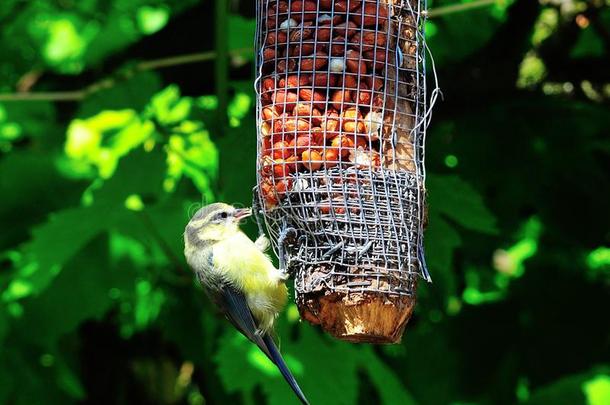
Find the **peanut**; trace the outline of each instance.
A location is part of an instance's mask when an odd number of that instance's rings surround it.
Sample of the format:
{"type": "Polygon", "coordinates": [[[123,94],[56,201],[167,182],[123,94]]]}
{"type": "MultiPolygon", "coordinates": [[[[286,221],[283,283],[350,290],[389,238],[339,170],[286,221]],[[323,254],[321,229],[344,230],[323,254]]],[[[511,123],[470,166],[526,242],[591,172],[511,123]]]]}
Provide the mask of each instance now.
{"type": "Polygon", "coordinates": [[[356,103],[366,105],[370,104],[371,100],[371,92],[365,82],[361,82],[356,96],[356,103]]]}
{"type": "Polygon", "coordinates": [[[276,109],[278,113],[291,112],[295,106],[295,105],[298,100],[297,94],[289,91],[278,90],[272,95],[272,100],[276,109]]]}
{"type": "Polygon", "coordinates": [[[298,103],[297,103],[293,111],[293,116],[309,119],[312,117],[312,105],[309,103],[304,103],[300,102],[298,103]]]}
{"type": "Polygon", "coordinates": [[[315,46],[314,42],[304,42],[302,43],[298,43],[292,47],[292,48],[289,55],[298,57],[302,56],[307,56],[311,55],[314,51],[315,50],[315,46]]]}
{"type": "Polygon", "coordinates": [[[311,115],[311,119],[312,125],[318,126],[321,125],[322,121],[322,114],[319,109],[313,107],[311,115]]]}
{"type": "Polygon", "coordinates": [[[301,59],[301,63],[300,65],[301,71],[310,71],[319,70],[323,68],[327,64],[328,60],[328,55],[322,51],[317,51],[314,57],[310,57],[301,59]]]}
{"type": "Polygon", "coordinates": [[[329,75],[323,72],[314,72],[312,76],[311,82],[313,86],[324,87],[335,87],[337,82],[337,77],[334,75],[329,75]]]}
{"type": "Polygon", "coordinates": [[[331,144],[331,150],[336,151],[337,155],[342,157],[346,157],[349,153],[351,148],[353,148],[354,144],[348,137],[343,135],[340,135],[332,139],[331,144]]]}
{"type": "Polygon", "coordinates": [[[264,120],[270,122],[279,117],[279,115],[276,111],[276,110],[268,106],[262,109],[261,114],[264,120]]]}
{"type": "Polygon", "coordinates": [[[339,12],[344,13],[348,11],[352,11],[360,7],[361,1],[359,0],[339,0],[335,2],[335,6],[334,10],[339,12]]]}
{"type": "Polygon", "coordinates": [[[298,27],[292,30],[291,30],[289,38],[292,43],[303,41],[312,38],[314,32],[313,23],[310,21],[308,21],[303,23],[301,27],[298,27]]]}
{"type": "Polygon", "coordinates": [[[345,52],[345,45],[346,47],[345,41],[346,43],[345,38],[341,36],[337,36],[332,40],[330,48],[330,52],[332,56],[344,56],[345,52]]]}
{"type": "Polygon", "coordinates": [[[378,24],[386,24],[388,16],[388,11],[387,6],[381,3],[376,3],[366,2],[364,6],[354,11],[351,17],[358,26],[374,26],[378,24]]]}
{"type": "Polygon", "coordinates": [[[263,155],[264,156],[269,156],[271,153],[271,141],[270,137],[266,136],[264,136],[261,141],[261,147],[263,155]]]}
{"type": "Polygon", "coordinates": [[[342,114],[342,129],[348,133],[365,132],[365,127],[362,121],[362,116],[356,107],[351,107],[344,110],[342,114]]]}
{"type": "MultiPolygon", "coordinates": [[[[278,180],[276,181],[275,188],[276,193],[281,196],[285,195],[286,192],[289,191],[292,184],[292,179],[290,178],[284,178],[286,179],[278,180]]],[[[295,169],[291,169],[291,171],[296,171],[296,166],[295,169]]],[[[295,158],[296,160],[296,157],[292,157],[295,158]]],[[[284,162],[287,163],[288,161],[284,162]]]]}
{"type": "Polygon", "coordinates": [[[272,93],[275,89],[275,79],[271,77],[267,77],[262,80],[260,87],[261,96],[261,100],[264,104],[268,104],[270,101],[271,103],[272,93]]]}
{"type": "Polygon", "coordinates": [[[302,156],[302,161],[305,168],[311,171],[318,170],[321,166],[323,162],[321,154],[315,150],[308,149],[303,152],[301,158],[302,156]]]}
{"type": "Polygon", "coordinates": [[[291,3],[291,17],[298,21],[302,20],[307,21],[315,20],[316,16],[317,6],[316,2],[309,0],[302,1],[298,0],[291,3]]]}
{"type": "Polygon", "coordinates": [[[347,70],[353,73],[361,75],[367,75],[367,67],[364,60],[362,60],[361,56],[355,51],[350,49],[346,53],[346,66],[347,70]]]}
{"type": "Polygon", "coordinates": [[[320,3],[320,8],[327,10],[331,10],[332,6],[332,1],[334,0],[318,0],[319,5],[320,3]]]}
{"type": "Polygon", "coordinates": [[[318,108],[323,109],[326,103],[326,97],[321,93],[310,88],[301,88],[299,91],[299,98],[303,101],[307,101],[312,102],[314,106],[318,108]]]}
{"type": "Polygon", "coordinates": [[[290,173],[290,165],[286,164],[285,163],[284,159],[275,159],[272,168],[273,166],[273,171],[274,177],[282,178],[287,177],[290,173]]]}
{"type": "Polygon", "coordinates": [[[288,158],[291,154],[289,149],[288,148],[288,142],[284,141],[280,141],[275,143],[272,147],[272,151],[273,159],[284,159],[288,158]]]}
{"type": "Polygon", "coordinates": [[[330,101],[335,109],[338,110],[342,110],[344,105],[346,105],[351,102],[351,91],[349,90],[336,90],[332,95],[330,101]]]}
{"type": "Polygon", "coordinates": [[[351,74],[344,74],[342,86],[345,89],[352,89],[354,90],[358,88],[358,76],[351,74]]]}
{"type": "Polygon", "coordinates": [[[310,126],[310,125],[308,121],[300,118],[294,119],[295,118],[291,118],[284,121],[284,129],[285,131],[290,133],[295,132],[303,132],[309,130],[310,126]]]}
{"type": "Polygon", "coordinates": [[[330,27],[328,26],[322,26],[317,29],[316,36],[316,41],[321,42],[325,42],[330,40],[331,32],[330,27]]]}
{"type": "Polygon", "coordinates": [[[366,80],[369,88],[373,90],[374,91],[380,91],[383,86],[384,83],[382,78],[378,76],[368,76],[366,80]]]}
{"type": "Polygon", "coordinates": [[[340,129],[339,124],[339,115],[337,111],[333,109],[329,109],[327,112],[326,117],[324,121],[324,128],[327,132],[328,133],[335,133],[340,129]]]}
{"type": "Polygon", "coordinates": [[[326,168],[330,168],[336,166],[339,162],[339,153],[337,149],[330,149],[330,148],[325,151],[324,160],[324,164],[326,168]]]}
{"type": "Polygon", "coordinates": [[[278,85],[279,88],[290,88],[288,89],[303,87],[309,85],[309,78],[303,75],[298,75],[294,74],[296,75],[291,75],[283,77],[279,80],[278,85]]]}
{"type": "Polygon", "coordinates": [[[334,32],[338,35],[345,36],[343,37],[349,38],[353,36],[357,31],[358,27],[355,23],[351,21],[346,21],[348,22],[343,22],[339,24],[334,27],[334,32]]]}
{"type": "Polygon", "coordinates": [[[325,138],[324,137],[324,130],[320,127],[315,127],[310,129],[310,131],[312,143],[315,145],[324,145],[325,138]]]}
{"type": "Polygon", "coordinates": [[[301,156],[304,151],[310,149],[310,147],[315,145],[309,135],[300,135],[294,139],[289,143],[289,147],[292,152],[296,152],[296,156],[301,156]]]}
{"type": "Polygon", "coordinates": [[[268,122],[263,122],[261,125],[261,133],[264,137],[268,137],[271,136],[272,132],[272,125],[268,122]]]}
{"type": "Polygon", "coordinates": [[[275,59],[276,55],[275,49],[272,47],[266,47],[263,52],[263,60],[266,62],[275,59]]]}
{"type": "Polygon", "coordinates": [[[387,55],[385,49],[378,49],[374,51],[367,51],[363,53],[364,60],[365,60],[367,65],[372,69],[374,62],[374,69],[379,70],[383,69],[386,65],[386,59],[388,60],[389,64],[393,64],[395,53],[388,50],[387,55]]]}
{"type": "Polygon", "coordinates": [[[376,32],[367,31],[360,33],[358,33],[351,38],[350,42],[350,46],[357,51],[361,52],[374,50],[376,48],[384,48],[386,43],[386,35],[381,32],[376,32]]]}
{"type": "Polygon", "coordinates": [[[274,44],[282,45],[286,44],[287,40],[287,36],[285,32],[281,31],[276,31],[278,32],[272,32],[268,33],[266,40],[266,44],[269,45],[276,45],[274,44]]]}
{"type": "Polygon", "coordinates": [[[285,58],[281,60],[277,63],[277,71],[280,73],[284,73],[288,71],[293,71],[296,66],[296,62],[293,58],[289,58],[287,62],[285,58]]]}

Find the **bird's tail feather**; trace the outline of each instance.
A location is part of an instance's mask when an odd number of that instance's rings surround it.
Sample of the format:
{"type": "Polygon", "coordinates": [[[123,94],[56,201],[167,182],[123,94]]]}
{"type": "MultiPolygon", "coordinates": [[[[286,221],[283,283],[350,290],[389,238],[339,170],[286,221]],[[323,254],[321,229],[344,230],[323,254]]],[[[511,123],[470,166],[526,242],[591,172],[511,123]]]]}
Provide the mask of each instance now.
{"type": "Polygon", "coordinates": [[[270,358],[276,365],[287,382],[291,387],[301,402],[305,405],[309,405],[309,403],[292,374],[291,373],[283,359],[273,340],[270,335],[266,334],[263,338],[264,343],[267,347],[270,358]]]}

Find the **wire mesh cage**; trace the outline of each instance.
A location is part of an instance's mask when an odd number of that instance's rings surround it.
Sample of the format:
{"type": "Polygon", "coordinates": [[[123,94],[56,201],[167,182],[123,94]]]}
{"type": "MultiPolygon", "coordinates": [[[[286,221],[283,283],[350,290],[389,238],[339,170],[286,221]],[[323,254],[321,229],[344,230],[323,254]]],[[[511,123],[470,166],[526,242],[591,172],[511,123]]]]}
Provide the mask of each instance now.
{"type": "Polygon", "coordinates": [[[299,1],[257,0],[257,81],[258,162],[255,195],[280,263],[294,274],[297,305],[304,318],[344,340],[375,342],[397,342],[414,308],[418,277],[429,279],[423,256],[423,231],[425,219],[425,194],[424,143],[426,124],[425,50],[423,32],[425,3],[417,0],[337,0],[299,1]]]}

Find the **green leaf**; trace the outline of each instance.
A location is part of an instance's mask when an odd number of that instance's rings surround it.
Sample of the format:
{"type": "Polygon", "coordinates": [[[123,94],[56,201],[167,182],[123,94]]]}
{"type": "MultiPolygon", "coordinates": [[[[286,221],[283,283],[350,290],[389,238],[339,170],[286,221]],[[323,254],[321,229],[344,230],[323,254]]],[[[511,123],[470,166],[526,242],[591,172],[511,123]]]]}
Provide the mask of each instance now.
{"type": "Polygon", "coordinates": [[[31,235],[31,227],[37,225],[46,220],[47,215],[51,212],[77,205],[85,183],[75,182],[61,176],[56,167],[54,154],[45,153],[41,151],[15,151],[0,159],[0,193],[2,200],[0,207],[0,222],[3,226],[0,235],[0,251],[6,249],[13,248],[27,240],[31,235]],[[21,215],[14,215],[17,211],[21,215]]]}
{"type": "Polygon", "coordinates": [[[455,175],[429,175],[427,178],[427,185],[429,192],[429,199],[430,215],[442,214],[468,229],[488,234],[497,234],[496,221],[494,216],[485,206],[481,195],[469,184],[455,175]]]}
{"type": "Polygon", "coordinates": [[[52,279],[60,273],[66,262],[70,259],[100,232],[112,216],[112,211],[90,208],[73,208],[51,215],[48,222],[41,226],[34,228],[31,242],[24,247],[24,258],[9,285],[2,295],[3,301],[8,302],[38,293],[46,288],[52,279]]]}
{"type": "Polygon", "coordinates": [[[446,271],[452,267],[452,261],[453,251],[461,245],[461,239],[459,233],[445,220],[440,216],[435,215],[430,217],[429,225],[425,235],[426,249],[428,256],[427,263],[431,268],[446,271]]]}
{"type": "Polygon", "coordinates": [[[113,86],[107,89],[100,90],[86,98],[79,106],[76,116],[80,118],[86,118],[94,116],[103,110],[122,110],[129,109],[137,111],[143,110],[154,94],[161,90],[162,84],[159,75],[153,72],[139,72],[128,80],[123,82],[119,81],[113,86]]]}
{"type": "Polygon", "coordinates": [[[414,405],[418,403],[415,400],[402,384],[393,371],[380,360],[370,348],[365,348],[369,350],[362,350],[362,365],[367,371],[369,377],[375,386],[380,395],[383,404],[391,405],[393,404],[414,405]]]}
{"type": "Polygon", "coordinates": [[[193,103],[192,99],[185,97],[180,97],[180,91],[177,85],[171,85],[155,95],[152,99],[148,110],[148,114],[154,117],[162,124],[167,125],[176,124],[187,118],[190,113],[193,103]]]}
{"type": "Polygon", "coordinates": [[[86,392],[77,374],[59,357],[56,360],[57,378],[57,385],[69,395],[72,399],[83,400],[86,396],[86,392]]]}
{"type": "MultiPolygon", "coordinates": [[[[299,342],[292,342],[287,339],[282,339],[281,349],[283,356],[305,394],[312,403],[323,403],[330,397],[337,404],[352,404],[356,402],[358,353],[354,346],[338,343],[329,344],[313,333],[313,329],[303,326],[299,342]],[[319,362],[322,357],[324,362],[319,362]]],[[[224,335],[220,342],[220,347],[216,359],[219,365],[218,372],[225,388],[230,392],[243,392],[245,396],[250,396],[255,386],[260,385],[267,398],[270,405],[289,404],[298,404],[296,397],[274,366],[252,343],[236,332],[232,330],[224,335]],[[234,378],[237,374],[241,378],[234,378]]]]}
{"type": "Polygon", "coordinates": [[[138,26],[141,32],[147,35],[153,34],[163,28],[167,23],[169,19],[169,10],[165,7],[156,7],[144,6],[139,9],[138,8],[137,19],[138,26]]]}
{"type": "Polygon", "coordinates": [[[163,161],[164,157],[161,151],[157,149],[150,152],[138,149],[122,159],[116,172],[110,179],[106,180],[101,188],[93,193],[94,201],[99,201],[99,206],[108,205],[112,205],[124,207],[124,201],[133,194],[137,194],[149,198],[157,198],[162,192],[162,185],[165,166],[163,161]]]}
{"type": "Polygon", "coordinates": [[[568,375],[534,391],[529,399],[525,403],[525,405],[539,405],[551,403],[556,404],[576,405],[580,404],[585,405],[597,405],[606,404],[610,395],[610,373],[607,367],[597,367],[585,373],[580,374],[568,375]]]}
{"type": "Polygon", "coordinates": [[[610,375],[605,374],[599,374],[594,377],[583,384],[583,390],[587,397],[588,403],[591,405],[601,405],[610,403],[610,375]]]}
{"type": "Polygon", "coordinates": [[[38,293],[46,288],[52,279],[58,275],[66,263],[70,259],[97,235],[104,230],[108,230],[116,223],[121,223],[126,215],[131,216],[136,214],[124,207],[125,200],[134,192],[142,195],[153,196],[161,192],[162,183],[163,163],[161,154],[139,151],[131,154],[122,161],[116,175],[109,180],[98,190],[94,193],[94,205],[69,209],[50,215],[48,222],[34,229],[32,240],[23,249],[23,259],[18,265],[18,269],[8,287],[1,296],[4,301],[12,301],[30,295],[38,293]]]}
{"type": "Polygon", "coordinates": [[[57,129],[55,123],[56,115],[52,104],[48,102],[39,102],[35,103],[21,102],[12,102],[10,103],[0,103],[0,139],[8,135],[7,132],[12,127],[19,137],[26,137],[41,138],[49,136],[50,128],[54,136],[57,129]]]}
{"type": "MultiPolygon", "coordinates": [[[[493,36],[507,17],[507,10],[514,0],[500,1],[489,7],[478,8],[456,13],[452,13],[436,17],[429,22],[426,29],[427,33],[428,45],[432,49],[436,64],[440,66],[456,62],[470,55],[485,45],[493,36]]],[[[456,0],[440,0],[428,5],[431,9],[444,6],[456,5],[456,0]]],[[[470,1],[463,1],[462,4],[470,1]]]]}
{"type": "Polygon", "coordinates": [[[69,125],[65,149],[66,154],[74,163],[94,166],[98,169],[100,177],[105,178],[112,176],[120,159],[132,150],[140,146],[154,134],[154,124],[147,120],[142,120],[133,109],[125,110],[107,110],[87,119],[76,119],[69,125]]]}
{"type": "Polygon", "coordinates": [[[590,57],[600,57],[604,55],[604,43],[597,33],[593,26],[589,26],[582,30],[579,35],[576,43],[570,52],[570,57],[576,59],[590,57]]]}
{"type": "Polygon", "coordinates": [[[37,43],[42,52],[43,61],[50,67],[61,73],[74,74],[81,72],[85,66],[84,61],[85,52],[93,39],[99,32],[99,24],[88,24],[73,13],[60,12],[48,13],[41,12],[29,27],[30,34],[37,43]]]}
{"type": "Polygon", "coordinates": [[[434,284],[432,288],[442,291],[441,296],[446,300],[453,296],[457,295],[457,287],[458,281],[453,266],[453,257],[455,249],[462,245],[461,238],[459,234],[452,225],[451,225],[439,215],[430,215],[429,224],[425,234],[425,249],[427,261],[431,275],[434,284]]]}
{"type": "Polygon", "coordinates": [[[3,344],[4,338],[6,335],[8,331],[9,327],[9,319],[6,306],[4,305],[0,305],[0,346],[4,345],[3,344]]]}
{"type": "MultiPolygon", "coordinates": [[[[231,14],[228,20],[228,42],[229,50],[235,50],[245,48],[253,48],[253,42],[256,24],[254,19],[247,19],[239,15],[231,14]]],[[[243,53],[248,60],[254,59],[254,52],[250,53],[243,53]]]]}

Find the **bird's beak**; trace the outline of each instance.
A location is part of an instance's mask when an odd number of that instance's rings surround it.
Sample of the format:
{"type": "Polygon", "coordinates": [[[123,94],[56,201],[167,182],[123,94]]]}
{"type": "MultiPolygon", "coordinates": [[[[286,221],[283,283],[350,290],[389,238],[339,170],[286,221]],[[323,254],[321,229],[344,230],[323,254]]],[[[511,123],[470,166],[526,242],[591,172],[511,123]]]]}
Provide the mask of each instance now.
{"type": "Polygon", "coordinates": [[[243,209],[236,209],[234,214],[234,218],[239,222],[239,221],[252,215],[252,212],[251,208],[245,208],[243,209]]]}

